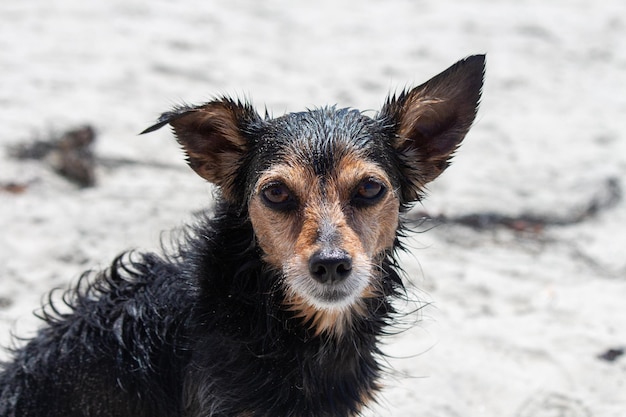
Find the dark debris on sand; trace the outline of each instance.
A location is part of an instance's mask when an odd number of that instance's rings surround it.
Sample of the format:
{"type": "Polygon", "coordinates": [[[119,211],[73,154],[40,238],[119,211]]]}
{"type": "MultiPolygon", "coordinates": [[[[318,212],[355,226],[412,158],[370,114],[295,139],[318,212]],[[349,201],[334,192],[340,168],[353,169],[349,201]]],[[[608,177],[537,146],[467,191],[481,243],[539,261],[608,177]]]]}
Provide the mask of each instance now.
{"type": "MultiPolygon", "coordinates": [[[[95,173],[95,157],[93,148],[96,138],[96,134],[93,127],[86,125],[67,131],[58,137],[54,137],[43,140],[38,140],[28,143],[17,145],[10,149],[10,156],[19,160],[41,160],[47,163],[60,175],[83,188],[94,186],[96,182],[95,173]]],[[[6,188],[10,192],[19,192],[20,187],[14,187],[9,183],[6,188]]]]}
{"type": "Polygon", "coordinates": [[[618,179],[611,177],[606,179],[595,196],[591,197],[584,207],[570,210],[568,214],[560,215],[549,213],[525,213],[515,216],[511,216],[493,212],[487,212],[473,213],[456,216],[436,215],[431,215],[425,212],[415,212],[412,216],[413,220],[437,225],[446,224],[452,224],[464,226],[480,231],[491,230],[498,228],[506,228],[515,232],[535,234],[541,233],[546,227],[557,226],[569,226],[581,223],[595,217],[599,214],[616,206],[622,200],[622,189],[618,179]]]}

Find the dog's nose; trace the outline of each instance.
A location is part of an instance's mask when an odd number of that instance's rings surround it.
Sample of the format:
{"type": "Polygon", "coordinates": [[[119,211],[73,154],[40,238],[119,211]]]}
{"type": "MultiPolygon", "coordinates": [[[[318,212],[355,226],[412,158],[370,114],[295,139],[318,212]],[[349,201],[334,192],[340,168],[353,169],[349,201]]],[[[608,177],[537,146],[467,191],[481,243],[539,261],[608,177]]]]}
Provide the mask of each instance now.
{"type": "Polygon", "coordinates": [[[321,283],[334,283],[342,281],[350,275],[352,268],[352,262],[349,254],[341,250],[321,250],[312,255],[309,261],[309,269],[312,276],[321,283]]]}

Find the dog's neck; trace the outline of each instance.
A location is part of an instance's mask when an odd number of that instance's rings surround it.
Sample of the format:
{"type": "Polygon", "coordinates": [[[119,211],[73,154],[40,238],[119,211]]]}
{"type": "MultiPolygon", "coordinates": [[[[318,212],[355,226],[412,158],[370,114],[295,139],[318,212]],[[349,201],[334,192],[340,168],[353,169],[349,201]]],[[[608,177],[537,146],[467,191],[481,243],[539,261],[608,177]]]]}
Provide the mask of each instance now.
{"type": "MultiPolygon", "coordinates": [[[[366,314],[353,320],[351,326],[340,337],[322,332],[318,334],[285,306],[280,272],[267,266],[262,260],[262,255],[255,243],[252,227],[244,212],[236,212],[223,205],[217,208],[215,217],[207,222],[203,233],[197,236],[191,244],[205,246],[204,258],[193,259],[199,271],[201,299],[197,307],[200,325],[191,336],[195,342],[193,363],[187,378],[206,378],[205,383],[224,391],[223,395],[238,398],[243,416],[247,410],[266,410],[253,415],[282,415],[307,416],[307,410],[327,410],[327,416],[350,416],[369,401],[378,388],[377,382],[381,371],[377,359],[381,354],[377,346],[377,339],[382,333],[394,310],[386,298],[393,294],[399,279],[394,269],[387,263],[383,266],[386,294],[365,300],[366,314]],[[241,392],[239,380],[252,377],[258,379],[257,383],[266,387],[255,392],[241,392]],[[215,364],[214,357],[224,358],[222,362],[215,364]],[[219,375],[230,375],[227,379],[219,380],[219,375]],[[220,242],[229,242],[229,247],[220,246],[220,242]],[[210,349],[211,355],[202,355],[210,349]]],[[[214,404],[216,399],[202,392],[196,392],[190,410],[206,410],[205,405],[214,404]]]]}

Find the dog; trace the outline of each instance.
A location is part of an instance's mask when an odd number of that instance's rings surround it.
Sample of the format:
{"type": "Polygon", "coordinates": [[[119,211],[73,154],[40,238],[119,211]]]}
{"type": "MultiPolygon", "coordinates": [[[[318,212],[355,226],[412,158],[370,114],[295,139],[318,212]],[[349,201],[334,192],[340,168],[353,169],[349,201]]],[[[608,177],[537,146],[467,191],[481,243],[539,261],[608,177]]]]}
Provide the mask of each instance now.
{"type": "Polygon", "coordinates": [[[379,341],[397,316],[392,301],[404,291],[397,255],[406,226],[403,214],[424,197],[425,186],[443,172],[474,121],[482,91],[485,55],[474,55],[460,61],[422,85],[390,95],[377,115],[371,118],[356,110],[325,107],[276,117],[261,117],[249,103],[223,97],[199,106],[181,106],[163,114],[144,134],[169,124],[185,152],[189,166],[204,179],[216,185],[216,204],[212,215],[203,215],[185,233],[176,249],[160,254],[131,252],[119,256],[105,272],[84,274],[74,288],[64,294],[65,311],[51,303],[41,314],[46,324],[31,341],[13,351],[13,358],[0,366],[0,416],[5,417],[174,417],[336,417],[360,415],[380,390],[382,369],[379,341]]]}

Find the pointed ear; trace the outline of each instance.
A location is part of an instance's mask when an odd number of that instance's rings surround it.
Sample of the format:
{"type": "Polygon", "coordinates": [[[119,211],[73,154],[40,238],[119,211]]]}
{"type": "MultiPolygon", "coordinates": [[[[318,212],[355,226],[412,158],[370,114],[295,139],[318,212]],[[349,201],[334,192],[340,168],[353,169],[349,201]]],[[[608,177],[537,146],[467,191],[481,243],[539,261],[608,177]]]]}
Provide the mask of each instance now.
{"type": "Polygon", "coordinates": [[[379,114],[379,120],[394,129],[392,143],[400,160],[403,179],[402,193],[405,202],[418,200],[422,194],[424,186],[442,173],[449,165],[452,155],[461,142],[473,123],[480,99],[483,82],[485,63],[485,55],[475,55],[458,62],[443,72],[421,85],[411,90],[389,98],[379,114]]]}
{"type": "Polygon", "coordinates": [[[227,98],[223,98],[195,107],[182,106],[161,115],[156,124],[143,131],[142,134],[154,131],[168,124],[172,126],[177,139],[185,151],[188,163],[193,170],[204,179],[220,187],[225,198],[233,201],[235,197],[234,183],[239,169],[244,158],[249,149],[249,143],[246,133],[250,131],[251,127],[261,121],[259,116],[249,103],[236,102],[227,98]]]}

